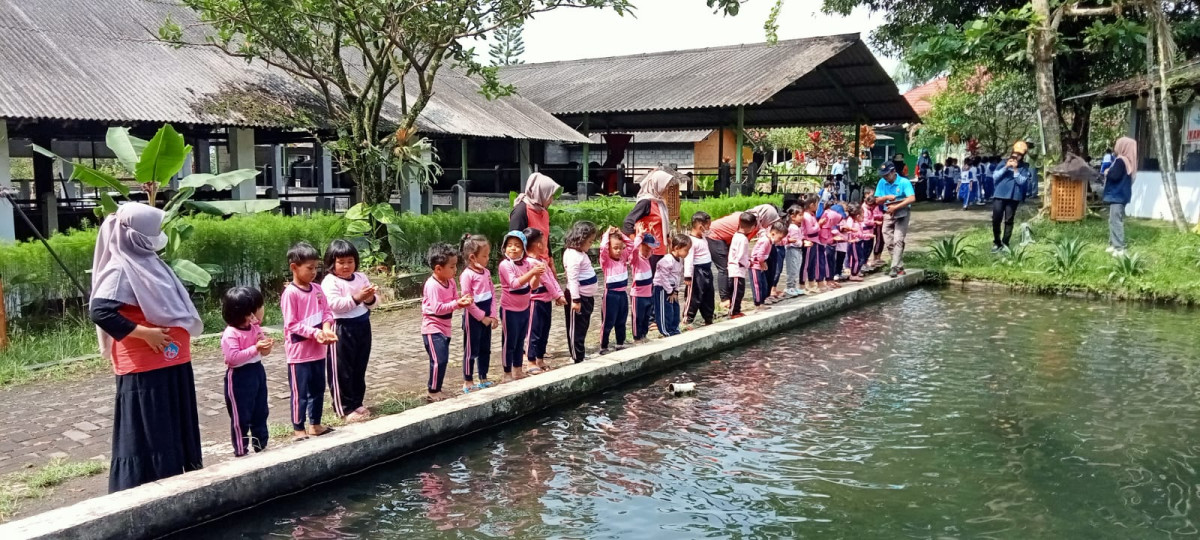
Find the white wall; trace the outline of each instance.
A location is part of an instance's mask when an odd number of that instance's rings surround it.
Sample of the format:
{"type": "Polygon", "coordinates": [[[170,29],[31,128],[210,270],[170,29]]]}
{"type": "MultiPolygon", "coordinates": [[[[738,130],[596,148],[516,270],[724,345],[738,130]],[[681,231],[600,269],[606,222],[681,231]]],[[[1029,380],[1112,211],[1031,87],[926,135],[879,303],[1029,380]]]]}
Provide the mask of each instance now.
{"type": "MultiPolygon", "coordinates": [[[[1133,217],[1170,220],[1172,216],[1164,193],[1161,174],[1156,171],[1139,171],[1133,184],[1131,202],[1126,209],[1126,215],[1133,217]]],[[[1190,223],[1200,222],[1200,172],[1181,172],[1176,174],[1179,194],[1184,212],[1190,223]]]]}

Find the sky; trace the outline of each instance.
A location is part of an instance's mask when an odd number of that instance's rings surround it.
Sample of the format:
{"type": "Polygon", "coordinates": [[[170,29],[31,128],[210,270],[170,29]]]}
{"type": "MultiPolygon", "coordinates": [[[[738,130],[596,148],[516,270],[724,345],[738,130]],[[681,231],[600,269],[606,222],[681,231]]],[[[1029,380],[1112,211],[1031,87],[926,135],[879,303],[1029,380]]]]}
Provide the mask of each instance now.
{"type": "MultiPolygon", "coordinates": [[[[539,15],[526,23],[524,30],[525,53],[521,58],[528,63],[622,55],[759,42],[765,41],[764,23],[774,2],[770,0],[750,0],[742,5],[739,14],[733,18],[713,13],[704,0],[632,0],[637,7],[633,16],[621,17],[611,10],[579,9],[560,9],[539,15]]],[[[869,16],[865,10],[857,11],[848,17],[820,14],[821,0],[786,0],[779,18],[779,40],[858,32],[866,39],[870,32],[884,21],[882,15],[869,16]]],[[[876,56],[888,74],[895,72],[896,60],[876,56]]],[[[486,55],[486,45],[476,48],[486,55]]]]}

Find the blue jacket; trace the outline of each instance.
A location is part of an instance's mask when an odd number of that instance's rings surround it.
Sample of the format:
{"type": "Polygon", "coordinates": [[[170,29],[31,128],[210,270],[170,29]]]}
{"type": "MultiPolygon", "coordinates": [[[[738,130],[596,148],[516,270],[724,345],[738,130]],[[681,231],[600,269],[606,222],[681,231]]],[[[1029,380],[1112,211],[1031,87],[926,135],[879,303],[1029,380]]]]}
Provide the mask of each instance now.
{"type": "Polygon", "coordinates": [[[1025,193],[1031,174],[1028,164],[1020,163],[1015,171],[1006,166],[1002,166],[993,173],[994,184],[994,198],[1010,200],[1023,201],[1025,197],[1025,193]]]}
{"type": "Polygon", "coordinates": [[[1131,200],[1131,188],[1133,180],[1126,169],[1124,160],[1116,159],[1106,172],[1106,177],[1103,194],[1103,202],[1110,204],[1129,204],[1131,200]]]}

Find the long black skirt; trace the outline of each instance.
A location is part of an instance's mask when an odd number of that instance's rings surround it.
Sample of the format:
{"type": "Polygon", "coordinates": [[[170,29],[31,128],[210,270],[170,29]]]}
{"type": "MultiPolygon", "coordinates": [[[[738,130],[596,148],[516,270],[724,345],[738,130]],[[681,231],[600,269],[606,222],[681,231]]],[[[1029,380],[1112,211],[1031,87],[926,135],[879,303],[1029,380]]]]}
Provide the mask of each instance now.
{"type": "Polygon", "coordinates": [[[116,376],[116,393],[109,486],[110,493],[119,491],[186,472],[202,468],[201,443],[192,364],[190,362],[152,371],[116,376]]]}

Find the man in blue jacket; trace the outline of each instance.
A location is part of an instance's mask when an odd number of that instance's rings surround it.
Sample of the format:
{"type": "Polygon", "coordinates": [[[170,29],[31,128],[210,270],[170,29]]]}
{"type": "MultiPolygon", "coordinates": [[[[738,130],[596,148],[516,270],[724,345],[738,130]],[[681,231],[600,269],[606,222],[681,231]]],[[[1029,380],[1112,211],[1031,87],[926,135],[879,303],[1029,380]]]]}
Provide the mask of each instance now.
{"type": "Polygon", "coordinates": [[[1016,212],[1019,205],[1024,199],[1031,175],[1030,166],[1024,161],[1023,144],[1017,144],[1004,166],[993,172],[994,187],[992,220],[994,245],[991,253],[1000,253],[1009,247],[1016,212]],[[1001,231],[1001,222],[1003,222],[1003,235],[1001,231]]]}
{"type": "Polygon", "coordinates": [[[894,163],[885,162],[880,168],[879,173],[881,177],[875,192],[877,202],[882,205],[885,213],[883,227],[883,232],[886,248],[891,254],[891,269],[888,276],[893,277],[904,275],[903,255],[910,216],[909,206],[915,202],[916,198],[912,184],[908,179],[898,175],[894,163]]]}

